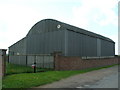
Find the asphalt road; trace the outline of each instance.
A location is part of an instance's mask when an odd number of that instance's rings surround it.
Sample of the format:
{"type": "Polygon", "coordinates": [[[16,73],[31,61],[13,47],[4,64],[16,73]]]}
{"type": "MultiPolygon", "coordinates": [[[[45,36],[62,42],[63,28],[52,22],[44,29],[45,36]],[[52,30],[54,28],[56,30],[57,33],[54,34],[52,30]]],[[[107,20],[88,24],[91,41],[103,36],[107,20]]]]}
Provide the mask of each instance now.
{"type": "MultiPolygon", "coordinates": [[[[105,76],[102,78],[100,79],[102,80],[99,80],[96,82],[85,85],[76,87],[79,88],[118,88],[119,87],[120,88],[118,85],[118,79],[120,79],[120,72],[118,72],[118,67],[112,67],[117,69],[113,69],[115,70],[114,73],[108,74],[110,75],[105,76]]],[[[112,69],[112,68],[111,67],[111,69],[112,69]]]]}
{"type": "Polygon", "coordinates": [[[105,77],[101,80],[97,82],[93,85],[90,86],[90,88],[118,88],[118,74],[113,74],[111,75],[110,75],[106,77],[105,77]]]}
{"type": "Polygon", "coordinates": [[[0,90],[2,89],[2,57],[0,55],[0,90]]]}
{"type": "Polygon", "coordinates": [[[89,72],[83,74],[79,74],[74,76],[68,77],[70,78],[63,79],[59,81],[54,82],[50,84],[45,85],[37,87],[35,88],[118,88],[118,66],[113,66],[113,67],[102,69],[89,72]]]}
{"type": "MultiPolygon", "coordinates": [[[[89,85],[85,85],[82,87],[81,86],[76,88],[80,88],[118,88],[118,74],[114,74],[107,76],[100,80],[90,85],[88,84],[89,85]]],[[[120,74],[120,73],[119,72],[119,74],[120,74]]],[[[119,77],[120,79],[120,76],[119,77]]]]}

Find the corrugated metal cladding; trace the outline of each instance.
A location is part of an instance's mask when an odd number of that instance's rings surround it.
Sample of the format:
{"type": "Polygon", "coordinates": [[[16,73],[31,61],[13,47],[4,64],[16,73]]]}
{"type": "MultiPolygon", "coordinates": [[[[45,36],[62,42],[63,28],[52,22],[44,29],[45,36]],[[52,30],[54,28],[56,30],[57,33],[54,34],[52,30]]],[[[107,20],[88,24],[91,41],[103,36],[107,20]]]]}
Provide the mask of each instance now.
{"type": "Polygon", "coordinates": [[[113,43],[103,40],[101,40],[101,55],[104,56],[111,56],[115,54],[115,50],[113,49],[115,49],[115,45],[113,43]]]}
{"type": "Polygon", "coordinates": [[[45,19],[35,24],[30,30],[24,39],[9,47],[10,51],[17,52],[21,54],[49,54],[54,52],[55,51],[61,51],[64,56],[114,56],[115,54],[115,42],[110,39],[100,35],[90,32],[80,28],[63,23],[56,20],[50,19],[45,19]]]}
{"type": "Polygon", "coordinates": [[[22,39],[11,46],[9,48],[9,54],[11,55],[15,54],[14,55],[22,54],[26,54],[26,38],[24,38],[22,39]]]}
{"type": "Polygon", "coordinates": [[[64,49],[64,31],[62,30],[60,31],[48,32],[41,34],[37,35],[33,35],[29,37],[27,37],[27,53],[30,54],[49,54],[54,52],[55,51],[62,51],[63,53],[64,49]]]}
{"type": "Polygon", "coordinates": [[[96,43],[97,45],[96,38],[92,37],[82,34],[71,31],[68,31],[68,51],[67,56],[96,56],[97,54],[97,46],[96,43]]]}
{"type": "Polygon", "coordinates": [[[59,25],[63,26],[59,28],[63,30],[64,29],[65,29],[63,24],[62,23],[55,20],[50,19],[46,19],[44,20],[43,20],[35,24],[30,30],[27,35],[31,35],[43,33],[47,32],[56,31],[60,29],[56,27],[59,25]]]}

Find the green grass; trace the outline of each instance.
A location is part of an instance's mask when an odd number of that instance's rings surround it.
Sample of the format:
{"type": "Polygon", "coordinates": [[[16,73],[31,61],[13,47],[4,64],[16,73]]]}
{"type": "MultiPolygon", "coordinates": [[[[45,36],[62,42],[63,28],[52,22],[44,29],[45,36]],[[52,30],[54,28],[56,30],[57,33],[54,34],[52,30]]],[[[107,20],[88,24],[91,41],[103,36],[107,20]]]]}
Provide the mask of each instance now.
{"type": "Polygon", "coordinates": [[[96,70],[97,70],[110,67],[114,66],[116,65],[110,65],[108,66],[96,68],[92,68],[84,70],[74,71],[51,71],[36,73],[25,73],[19,74],[7,75],[3,80],[3,88],[26,88],[35,87],[46,84],[56,81],[60,80],[67,77],[78,74],[80,74],[91,71],[96,70]]]}
{"type": "Polygon", "coordinates": [[[18,65],[7,63],[6,64],[6,74],[8,75],[13,74],[24,73],[28,73],[26,72],[30,73],[28,72],[33,72],[33,69],[30,67],[18,65]]]}
{"type": "MultiPolygon", "coordinates": [[[[34,72],[33,68],[29,66],[25,66],[12,64],[10,63],[6,63],[6,75],[15,74],[26,73],[30,73],[34,72]]],[[[37,68],[36,71],[38,72],[51,70],[53,69],[49,69],[37,68]]]]}

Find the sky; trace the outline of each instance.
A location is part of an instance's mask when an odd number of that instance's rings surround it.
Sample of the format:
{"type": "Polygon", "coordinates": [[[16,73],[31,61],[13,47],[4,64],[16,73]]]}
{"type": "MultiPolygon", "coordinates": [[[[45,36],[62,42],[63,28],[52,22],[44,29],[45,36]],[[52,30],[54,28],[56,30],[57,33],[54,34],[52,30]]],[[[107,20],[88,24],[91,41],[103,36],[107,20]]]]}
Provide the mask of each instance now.
{"type": "Polygon", "coordinates": [[[107,37],[115,41],[115,54],[118,54],[118,0],[0,0],[0,48],[3,49],[8,49],[8,47],[24,37],[25,37],[28,32],[34,24],[41,20],[46,19],[55,19],[62,22],[82,28],[87,30],[107,37]]]}

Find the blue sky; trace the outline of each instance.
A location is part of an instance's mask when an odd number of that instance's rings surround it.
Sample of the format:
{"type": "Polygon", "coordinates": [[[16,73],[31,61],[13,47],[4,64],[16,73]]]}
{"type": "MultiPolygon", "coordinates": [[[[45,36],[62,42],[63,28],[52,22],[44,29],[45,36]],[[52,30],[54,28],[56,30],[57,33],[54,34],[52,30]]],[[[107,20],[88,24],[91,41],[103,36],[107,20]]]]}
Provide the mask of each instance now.
{"type": "Polygon", "coordinates": [[[110,38],[116,42],[116,52],[114,53],[118,54],[118,0],[1,0],[0,3],[0,48],[6,48],[6,49],[11,45],[25,36],[33,25],[37,22],[43,19],[50,18],[58,20],[75,26],[86,29],[86,30],[94,32],[110,38]]]}

